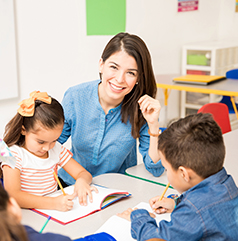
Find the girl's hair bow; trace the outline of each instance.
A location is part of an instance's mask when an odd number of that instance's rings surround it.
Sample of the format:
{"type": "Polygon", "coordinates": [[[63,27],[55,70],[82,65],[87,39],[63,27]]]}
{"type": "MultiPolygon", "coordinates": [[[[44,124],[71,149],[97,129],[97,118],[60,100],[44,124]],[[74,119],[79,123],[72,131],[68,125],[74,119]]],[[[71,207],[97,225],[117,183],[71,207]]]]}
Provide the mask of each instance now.
{"type": "Polygon", "coordinates": [[[39,100],[44,102],[48,104],[51,104],[52,99],[50,98],[46,92],[34,91],[30,93],[30,98],[24,100],[19,103],[20,107],[19,106],[18,112],[19,114],[26,117],[30,117],[34,115],[35,107],[35,100],[39,100]]]}

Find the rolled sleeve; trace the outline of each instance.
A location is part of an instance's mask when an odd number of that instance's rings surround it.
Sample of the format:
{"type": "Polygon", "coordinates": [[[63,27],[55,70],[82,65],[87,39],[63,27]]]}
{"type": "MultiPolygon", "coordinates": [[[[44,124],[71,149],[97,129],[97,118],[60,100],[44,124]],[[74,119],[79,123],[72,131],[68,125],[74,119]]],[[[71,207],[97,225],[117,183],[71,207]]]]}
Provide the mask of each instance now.
{"type": "Polygon", "coordinates": [[[147,210],[141,209],[140,209],[133,211],[131,214],[131,234],[133,238],[138,240],[139,241],[145,240],[153,238],[159,238],[158,227],[154,218],[152,218],[147,210]]]}

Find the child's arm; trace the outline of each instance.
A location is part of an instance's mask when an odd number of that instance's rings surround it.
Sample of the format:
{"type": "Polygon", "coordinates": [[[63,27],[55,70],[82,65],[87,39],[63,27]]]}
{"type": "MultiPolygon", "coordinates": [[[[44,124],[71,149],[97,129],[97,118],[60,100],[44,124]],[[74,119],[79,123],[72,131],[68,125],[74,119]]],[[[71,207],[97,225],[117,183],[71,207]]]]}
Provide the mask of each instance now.
{"type": "Polygon", "coordinates": [[[87,194],[89,197],[89,201],[92,202],[92,191],[95,191],[97,194],[98,190],[94,187],[91,187],[90,185],[92,181],[92,175],[76,161],[72,158],[62,167],[62,168],[73,177],[76,181],[74,191],[77,196],[78,196],[80,205],[87,205],[87,194]]]}
{"type": "Polygon", "coordinates": [[[150,199],[149,202],[151,207],[155,212],[159,214],[165,213],[167,213],[165,212],[170,213],[174,210],[175,206],[175,201],[173,199],[169,198],[165,198],[165,197],[160,201],[159,202],[160,196],[156,196],[156,197],[150,199]]]}
{"type": "Polygon", "coordinates": [[[31,208],[50,209],[54,210],[52,209],[63,211],[67,211],[72,209],[73,205],[73,201],[72,201],[75,196],[76,195],[64,195],[66,196],[61,195],[57,197],[53,197],[39,196],[35,195],[25,192],[21,191],[21,186],[20,173],[19,169],[16,168],[14,169],[4,164],[3,169],[4,187],[11,197],[14,197],[18,203],[20,207],[25,208],[31,208]]]}

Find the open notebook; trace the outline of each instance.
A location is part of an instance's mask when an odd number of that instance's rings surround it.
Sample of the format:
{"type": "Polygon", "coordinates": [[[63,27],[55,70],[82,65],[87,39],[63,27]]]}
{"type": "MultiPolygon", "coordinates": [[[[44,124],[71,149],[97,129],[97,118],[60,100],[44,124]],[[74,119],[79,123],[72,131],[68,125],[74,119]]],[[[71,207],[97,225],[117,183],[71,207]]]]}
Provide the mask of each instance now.
{"type": "MultiPolygon", "coordinates": [[[[47,217],[49,217],[50,216],[52,220],[56,221],[62,224],[67,224],[89,215],[104,208],[109,205],[123,198],[127,197],[131,195],[127,191],[123,190],[114,189],[108,188],[101,186],[95,185],[91,185],[96,187],[98,189],[99,193],[92,192],[93,198],[93,203],[87,202],[89,204],[86,206],[81,206],[78,201],[78,197],[77,197],[73,200],[74,202],[73,210],[72,208],[70,211],[64,212],[55,210],[39,209],[31,209],[34,211],[47,217]]],[[[72,185],[73,186],[69,186],[64,189],[65,193],[69,194],[73,194],[74,190],[74,186],[72,185]]],[[[57,196],[62,195],[62,191],[60,190],[48,196],[57,196]]]]}
{"type": "Polygon", "coordinates": [[[223,76],[207,75],[185,75],[183,76],[177,77],[173,79],[174,82],[179,83],[189,84],[204,85],[208,85],[215,82],[226,79],[227,78],[223,76]]]}
{"type": "MultiPolygon", "coordinates": [[[[117,241],[136,241],[132,238],[131,233],[131,222],[128,221],[122,218],[115,215],[114,215],[106,221],[96,232],[96,233],[105,232],[109,234],[114,237],[117,241]]],[[[156,220],[158,226],[161,220],[165,220],[170,221],[171,217],[171,213],[167,213],[163,214],[156,214],[156,220]]],[[[149,204],[149,203],[142,202],[135,206],[139,209],[145,209],[150,212],[153,212],[149,204]]]]}

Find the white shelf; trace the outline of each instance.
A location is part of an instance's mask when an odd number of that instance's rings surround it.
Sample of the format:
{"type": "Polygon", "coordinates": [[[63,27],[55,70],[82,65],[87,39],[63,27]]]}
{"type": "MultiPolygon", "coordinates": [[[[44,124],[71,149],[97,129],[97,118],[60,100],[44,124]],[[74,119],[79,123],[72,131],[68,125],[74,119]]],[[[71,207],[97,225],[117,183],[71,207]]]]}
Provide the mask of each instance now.
{"type": "MultiPolygon", "coordinates": [[[[191,74],[200,74],[217,75],[221,75],[225,76],[227,71],[238,67],[238,40],[236,41],[219,41],[201,42],[190,44],[183,46],[182,51],[182,75],[191,74]]],[[[181,97],[180,104],[181,108],[180,112],[180,116],[183,117],[186,115],[186,109],[198,109],[202,106],[200,102],[200,99],[204,98],[204,94],[200,96],[194,96],[193,103],[187,101],[187,95],[186,91],[181,91],[181,97]]],[[[207,95],[206,102],[218,102],[221,96],[207,95]]],[[[190,96],[195,94],[190,92],[190,96]]]]}

